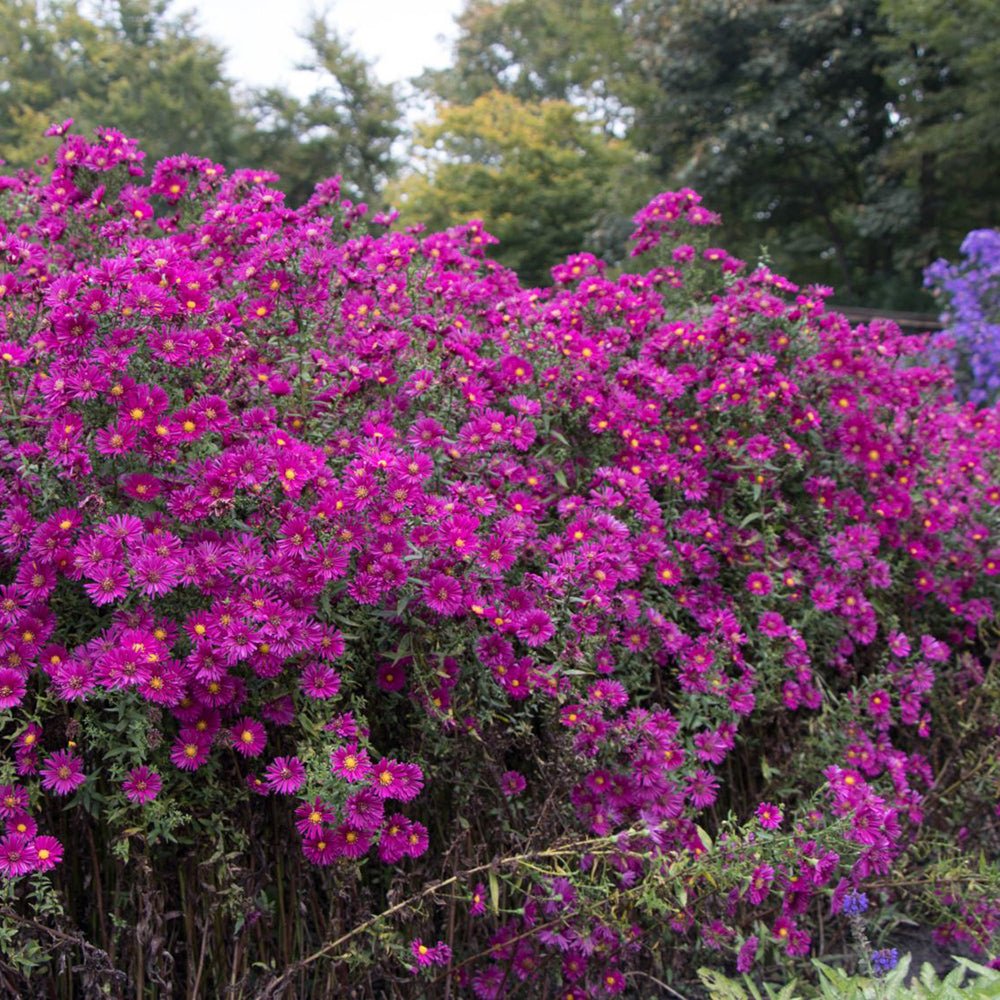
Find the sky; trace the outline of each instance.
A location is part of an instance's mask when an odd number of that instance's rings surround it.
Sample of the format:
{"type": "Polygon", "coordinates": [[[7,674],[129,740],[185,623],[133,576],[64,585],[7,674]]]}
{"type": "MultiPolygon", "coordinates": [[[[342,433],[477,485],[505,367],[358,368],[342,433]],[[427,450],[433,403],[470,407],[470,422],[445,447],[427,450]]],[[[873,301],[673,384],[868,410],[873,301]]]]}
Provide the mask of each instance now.
{"type": "Polygon", "coordinates": [[[195,9],[202,32],[223,46],[229,53],[227,68],[232,78],[249,85],[282,85],[303,98],[311,91],[308,74],[295,74],[293,65],[307,57],[308,48],[295,34],[304,28],[311,12],[327,10],[330,23],[354,49],[374,63],[377,76],[384,82],[400,82],[428,67],[444,67],[450,62],[450,44],[455,34],[454,17],[463,6],[462,0],[335,0],[325,4],[316,0],[202,0],[197,6],[187,0],[178,0],[174,5],[177,10],[195,9]]]}

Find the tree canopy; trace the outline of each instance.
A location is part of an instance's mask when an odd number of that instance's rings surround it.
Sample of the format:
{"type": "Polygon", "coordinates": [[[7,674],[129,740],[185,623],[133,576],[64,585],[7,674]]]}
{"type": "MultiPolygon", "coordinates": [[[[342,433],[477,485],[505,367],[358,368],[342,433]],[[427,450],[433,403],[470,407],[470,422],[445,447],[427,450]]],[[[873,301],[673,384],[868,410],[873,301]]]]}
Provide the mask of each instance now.
{"type": "Polygon", "coordinates": [[[616,187],[616,181],[627,176],[635,155],[624,141],[599,135],[570,102],[552,99],[529,102],[494,89],[467,104],[444,105],[439,111],[439,121],[417,129],[417,169],[392,191],[399,196],[406,217],[439,229],[477,217],[488,221],[487,229],[500,240],[496,259],[517,269],[525,283],[547,282],[549,267],[582,245],[593,244],[598,232],[615,222],[615,206],[627,188],[616,187]]]}
{"type": "Polygon", "coordinates": [[[335,172],[344,175],[346,189],[353,197],[373,199],[396,167],[391,146],[400,134],[401,109],[392,88],[377,81],[368,62],[351,50],[323,16],[313,16],[303,32],[312,52],[308,68],[315,70],[318,88],[304,101],[279,87],[254,91],[239,87],[225,74],[225,51],[201,33],[194,12],[173,14],[169,0],[103,0],[95,5],[66,0],[40,4],[32,0],[0,0],[0,15],[6,28],[0,35],[0,67],[4,98],[0,103],[0,151],[11,166],[29,167],[52,146],[42,134],[51,123],[72,117],[79,131],[110,125],[137,138],[151,160],[193,150],[227,165],[264,164],[282,175],[281,185],[295,204],[305,201],[316,182],[335,172]]]}
{"type": "Polygon", "coordinates": [[[492,88],[529,103],[558,98],[577,106],[596,133],[623,139],[658,187],[693,185],[724,215],[738,251],[755,258],[764,246],[772,248],[778,265],[800,280],[836,284],[844,298],[885,307],[923,302],[919,274],[929,261],[953,248],[968,228],[997,220],[996,94],[1000,92],[1000,40],[989,0],[588,0],[581,6],[566,0],[469,0],[460,17],[452,67],[422,78],[420,83],[450,105],[468,104],[492,88]]]}

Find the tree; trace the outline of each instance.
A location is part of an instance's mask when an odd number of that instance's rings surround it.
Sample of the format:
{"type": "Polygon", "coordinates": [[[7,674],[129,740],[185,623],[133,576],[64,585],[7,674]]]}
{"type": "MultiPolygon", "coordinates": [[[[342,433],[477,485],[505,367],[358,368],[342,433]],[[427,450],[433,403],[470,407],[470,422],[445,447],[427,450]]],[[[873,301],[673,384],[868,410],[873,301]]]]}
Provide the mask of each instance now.
{"type": "Polygon", "coordinates": [[[449,102],[467,103],[493,88],[530,102],[553,97],[571,102],[600,127],[628,143],[660,187],[695,186],[724,216],[732,248],[753,259],[764,245],[774,250],[775,264],[799,280],[835,284],[845,298],[885,307],[926,304],[919,275],[937,254],[953,252],[962,232],[998,220],[997,148],[1000,39],[992,0],[583,0],[469,0],[460,18],[452,68],[421,77],[422,86],[449,102]]]}
{"type": "Polygon", "coordinates": [[[886,77],[895,89],[894,112],[898,117],[897,134],[889,155],[893,165],[904,171],[919,194],[920,240],[912,247],[914,264],[918,266],[943,255],[951,256],[969,229],[1000,225],[1000,102],[1000,25],[993,0],[882,0],[881,7],[887,30],[882,42],[891,58],[886,77]]]}
{"type": "Polygon", "coordinates": [[[466,105],[441,106],[437,122],[417,128],[417,171],[403,180],[393,193],[399,198],[405,221],[421,221],[436,229],[479,217],[501,242],[495,257],[516,270],[526,283],[547,283],[549,268],[576,249],[596,250],[593,234],[618,210],[630,178],[634,186],[643,182],[634,178],[634,153],[623,140],[610,139],[588,124],[578,109],[565,101],[547,100],[529,103],[495,90],[466,105]]]}
{"type": "Polygon", "coordinates": [[[0,36],[0,69],[3,81],[3,100],[0,104],[0,146],[8,163],[27,167],[51,147],[41,134],[50,123],[72,117],[78,130],[87,131],[100,125],[113,126],[136,137],[152,159],[193,149],[221,161],[233,159],[242,115],[223,70],[224,51],[197,34],[193,14],[168,15],[169,0],[106,0],[98,5],[93,17],[86,16],[77,0],[60,0],[42,5],[30,0],[0,0],[0,16],[6,28],[0,36]]]}
{"type": "Polygon", "coordinates": [[[491,91],[500,90],[526,102],[549,99],[566,100],[584,109],[589,118],[610,131],[622,133],[630,121],[629,91],[634,85],[635,68],[625,27],[625,5],[598,0],[470,0],[457,18],[458,32],[451,68],[427,72],[417,81],[423,89],[450,103],[468,103],[491,91]]]}
{"type": "Polygon", "coordinates": [[[773,244],[780,232],[782,252],[776,263],[797,279],[837,284],[843,295],[855,298],[881,294],[897,273],[892,247],[910,238],[918,220],[903,175],[885,164],[884,151],[892,135],[890,104],[893,94],[883,73],[887,59],[878,39],[886,30],[875,0],[750,0],[636,0],[632,30],[643,71],[655,85],[648,102],[638,109],[633,142],[652,153],[662,173],[698,188],[712,207],[721,211],[742,252],[755,255],[761,243],[773,244]]]}
{"type": "Polygon", "coordinates": [[[245,138],[243,148],[247,161],[263,163],[283,176],[283,185],[293,205],[306,199],[317,181],[334,173],[343,175],[345,193],[364,201],[376,199],[384,183],[397,169],[393,145],[401,137],[401,107],[393,86],[379,83],[369,62],[349,48],[346,42],[333,31],[323,16],[313,16],[303,37],[312,49],[311,59],[302,67],[319,75],[320,85],[305,101],[274,87],[254,93],[251,114],[257,125],[245,138]]]}

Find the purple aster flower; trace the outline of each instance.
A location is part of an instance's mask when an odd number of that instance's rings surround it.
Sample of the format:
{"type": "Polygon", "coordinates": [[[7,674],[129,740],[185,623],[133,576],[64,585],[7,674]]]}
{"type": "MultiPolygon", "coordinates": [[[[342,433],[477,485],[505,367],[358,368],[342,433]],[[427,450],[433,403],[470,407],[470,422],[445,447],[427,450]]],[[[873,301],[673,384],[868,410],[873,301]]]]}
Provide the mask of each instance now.
{"type": "Polygon", "coordinates": [[[233,747],[239,754],[249,757],[256,757],[263,751],[266,745],[266,732],[264,726],[256,720],[245,716],[229,729],[233,747]]]}
{"type": "Polygon", "coordinates": [[[132,802],[138,804],[144,804],[154,800],[162,787],[162,778],[143,764],[130,770],[127,777],[122,783],[123,790],[127,798],[132,802]]]}
{"type": "Polygon", "coordinates": [[[526,779],[519,771],[512,770],[504,773],[501,777],[501,790],[506,797],[511,798],[520,794],[526,789],[526,779]]]}
{"type": "Polygon", "coordinates": [[[266,784],[270,791],[280,794],[293,794],[299,790],[305,782],[306,778],[305,767],[297,757],[278,757],[265,769],[264,776],[266,784]]]}
{"type": "Polygon", "coordinates": [[[380,798],[390,798],[407,802],[418,794],[423,784],[423,777],[419,767],[383,758],[381,762],[375,767],[372,786],[380,798]]]}
{"type": "Polygon", "coordinates": [[[759,944],[759,939],[755,935],[748,938],[739,949],[736,966],[738,972],[742,974],[748,973],[752,968],[756,955],[759,944]]]}
{"type": "Polygon", "coordinates": [[[42,872],[49,871],[62,861],[64,851],[63,846],[59,840],[51,836],[44,835],[36,837],[33,844],[37,860],[35,870],[42,872]]]}
{"type": "Polygon", "coordinates": [[[86,778],[83,772],[82,761],[69,750],[60,750],[45,759],[43,767],[40,772],[42,787],[59,795],[67,795],[83,784],[86,778]]]}
{"type": "Polygon", "coordinates": [[[23,834],[13,833],[0,839],[0,874],[9,877],[17,877],[28,873],[36,869],[38,861],[36,850],[31,840],[23,834]]]}
{"type": "Polygon", "coordinates": [[[0,668],[0,710],[13,708],[19,705],[26,691],[25,679],[19,671],[9,668],[0,668]]]}
{"type": "Polygon", "coordinates": [[[841,906],[841,912],[847,916],[857,916],[867,911],[869,904],[867,896],[864,892],[860,892],[853,890],[844,896],[841,906]]]}
{"type": "Polygon", "coordinates": [[[875,951],[872,955],[871,959],[872,969],[875,976],[880,977],[887,975],[898,963],[899,956],[897,948],[886,948],[875,951]]]}

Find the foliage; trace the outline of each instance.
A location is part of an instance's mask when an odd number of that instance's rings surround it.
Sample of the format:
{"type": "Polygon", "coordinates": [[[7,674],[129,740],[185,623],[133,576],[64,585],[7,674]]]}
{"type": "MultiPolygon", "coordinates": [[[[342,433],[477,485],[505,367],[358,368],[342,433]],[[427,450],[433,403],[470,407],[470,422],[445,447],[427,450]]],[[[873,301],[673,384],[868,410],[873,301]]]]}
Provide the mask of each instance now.
{"type": "Polygon", "coordinates": [[[592,122],[627,142],[659,186],[695,186],[725,217],[734,252],[754,257],[765,245],[775,265],[801,281],[837,285],[844,298],[885,308],[926,307],[918,275],[935,257],[950,250],[970,227],[997,224],[1000,201],[995,169],[995,104],[998,31],[990,2],[966,0],[959,4],[882,0],[750,0],[629,0],[578,5],[565,0],[470,0],[459,19],[453,67],[423,77],[423,85],[449,103],[467,103],[494,87],[525,101],[564,98],[584,110],[592,122]]]}
{"type": "Polygon", "coordinates": [[[28,167],[48,149],[41,135],[50,124],[71,117],[86,131],[111,122],[141,138],[144,150],[155,159],[195,148],[214,159],[231,162],[236,153],[241,114],[232,97],[230,81],[224,76],[224,51],[197,33],[193,14],[168,14],[169,0],[107,0],[97,5],[95,17],[77,0],[40,4],[32,0],[1,0],[0,9],[4,30],[0,38],[0,65],[5,83],[4,98],[0,105],[0,152],[11,166],[28,167]]]}
{"type": "Polygon", "coordinates": [[[437,122],[417,129],[418,169],[390,194],[408,221],[420,221],[434,228],[444,228],[478,217],[500,241],[496,259],[515,269],[527,284],[547,283],[551,264],[581,247],[600,252],[601,232],[625,214],[622,198],[633,192],[638,178],[629,186],[627,179],[637,174],[633,153],[626,145],[595,130],[569,102],[556,99],[527,104],[507,94],[492,90],[467,105],[448,105],[439,109],[437,122]]]}
{"type": "Polygon", "coordinates": [[[0,110],[0,151],[10,166],[28,168],[47,148],[41,134],[51,123],[69,119],[86,132],[112,121],[139,140],[153,161],[193,150],[231,168],[262,161],[281,174],[279,185],[296,206],[309,198],[316,177],[328,174],[333,164],[350,174],[350,196],[372,202],[397,167],[392,147],[401,133],[401,108],[392,87],[377,82],[370,65],[340,38],[324,16],[313,16],[303,33],[312,53],[307,68],[314,71],[318,87],[305,101],[278,87],[248,92],[238,90],[224,72],[224,51],[199,33],[194,13],[172,14],[169,0],[104,0],[96,5],[70,0],[39,4],[32,0],[0,0],[0,14],[6,27],[0,39],[0,62],[6,87],[0,110]]]}
{"type": "Polygon", "coordinates": [[[1000,111],[994,96],[1000,91],[1000,40],[994,3],[984,0],[880,0],[887,31],[880,41],[889,56],[886,78],[899,88],[894,111],[900,116],[898,140],[891,145],[889,160],[893,168],[901,168],[920,189],[919,228],[910,238],[915,261],[923,252],[925,261],[956,246],[963,235],[971,229],[1000,225],[1000,179],[993,167],[1000,152],[1000,111]]]}
{"type": "Polygon", "coordinates": [[[714,970],[702,969],[700,975],[713,1000],[802,1000],[806,997],[821,997],[827,1000],[954,1000],[984,1000],[1000,996],[1000,972],[960,958],[956,959],[956,967],[942,979],[930,963],[922,965],[919,976],[908,977],[911,957],[906,954],[886,977],[877,980],[861,976],[848,976],[818,961],[813,962],[820,974],[819,988],[800,987],[793,981],[781,989],[769,988],[763,991],[748,977],[744,977],[744,986],[714,970]],[[970,972],[972,978],[964,982],[970,972]]]}
{"type": "Polygon", "coordinates": [[[1000,230],[983,230],[970,232],[961,246],[962,261],[952,266],[941,258],[925,271],[925,282],[943,302],[942,321],[946,327],[936,340],[957,371],[959,380],[969,398],[977,402],[995,399],[1000,391],[1000,230]]]}
{"type": "Polygon", "coordinates": [[[628,126],[631,108],[626,101],[633,69],[627,35],[624,29],[623,7],[600,0],[584,0],[573,5],[563,0],[470,0],[457,17],[458,34],[454,54],[454,65],[439,71],[427,71],[418,81],[422,87],[451,104],[468,104],[498,88],[527,104],[548,100],[568,101],[585,111],[586,117],[615,135],[628,126]]]}
{"type": "Polygon", "coordinates": [[[793,267],[796,278],[833,282],[853,300],[896,269],[892,254],[906,243],[915,219],[895,178],[884,173],[880,157],[891,133],[888,108],[892,91],[881,73],[883,58],[877,36],[884,29],[876,0],[850,0],[844,3],[786,0],[776,3],[741,3],[734,0],[641,0],[634,4],[636,45],[641,63],[654,85],[649,102],[637,110],[638,144],[655,155],[662,172],[698,187],[740,232],[741,245],[753,253],[757,242],[774,248],[776,267],[793,267]]]}
{"type": "Polygon", "coordinates": [[[227,171],[209,159],[173,156],[145,173],[135,141],[104,127],[94,139],[62,134],[51,174],[0,180],[2,428],[0,443],[0,780],[3,989],[13,994],[167,996],[177,983],[192,996],[432,996],[648,995],[649,983],[684,984],[701,963],[809,974],[808,955],[844,951],[852,902],[863,888],[891,916],[932,914],[943,939],[992,958],[1000,926],[996,785],[1000,704],[996,642],[1000,412],[958,404],[949,372],[926,359],[926,342],[882,321],[855,328],[826,306],[827,288],[800,288],[763,265],[748,267],[710,240],[717,217],[691,189],[657,195],[633,220],[642,269],[610,278],[602,261],[580,252],[553,269],[554,288],[528,288],[485,253],[494,238],[476,223],[439,232],[391,230],[324,180],[301,210],[289,210],[267,171],[227,171]]]}
{"type": "Polygon", "coordinates": [[[293,205],[306,202],[316,177],[324,176],[334,164],[348,179],[348,193],[357,200],[370,201],[377,198],[383,184],[397,169],[393,145],[401,136],[401,106],[392,86],[378,83],[370,64],[337,35],[326,18],[314,14],[303,36],[310,46],[312,57],[302,68],[310,70],[319,77],[319,87],[304,101],[276,87],[254,93],[251,115],[256,125],[241,146],[247,162],[266,163],[286,181],[282,185],[293,205]]]}

